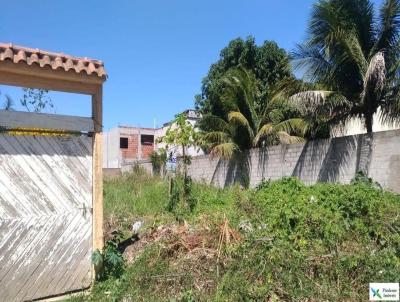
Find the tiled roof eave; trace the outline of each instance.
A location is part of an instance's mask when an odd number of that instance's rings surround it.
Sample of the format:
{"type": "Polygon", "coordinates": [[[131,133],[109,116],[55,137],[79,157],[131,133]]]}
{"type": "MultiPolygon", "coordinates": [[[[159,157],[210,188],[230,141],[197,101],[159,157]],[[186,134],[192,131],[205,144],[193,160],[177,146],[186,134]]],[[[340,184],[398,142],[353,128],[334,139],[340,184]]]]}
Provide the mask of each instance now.
{"type": "Polygon", "coordinates": [[[0,43],[0,62],[10,62],[14,64],[25,64],[29,66],[36,65],[42,68],[50,68],[53,70],[62,70],[68,72],[74,72],[77,74],[85,74],[91,76],[95,76],[105,80],[107,75],[102,61],[85,58],[69,56],[61,53],[57,53],[24,47],[11,44],[4,44],[0,43]]]}

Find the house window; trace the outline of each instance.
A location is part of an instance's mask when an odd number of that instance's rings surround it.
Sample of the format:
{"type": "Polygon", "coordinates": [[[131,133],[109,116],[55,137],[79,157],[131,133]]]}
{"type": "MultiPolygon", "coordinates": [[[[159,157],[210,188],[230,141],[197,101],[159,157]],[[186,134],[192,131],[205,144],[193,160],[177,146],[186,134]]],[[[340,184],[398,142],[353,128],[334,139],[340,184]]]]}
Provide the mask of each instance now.
{"type": "Polygon", "coordinates": [[[120,137],[120,149],[127,149],[128,147],[128,138],[126,137],[120,137]]]}
{"type": "Polygon", "coordinates": [[[153,145],[154,141],[154,135],[141,135],[141,144],[144,145],[153,145]]]}

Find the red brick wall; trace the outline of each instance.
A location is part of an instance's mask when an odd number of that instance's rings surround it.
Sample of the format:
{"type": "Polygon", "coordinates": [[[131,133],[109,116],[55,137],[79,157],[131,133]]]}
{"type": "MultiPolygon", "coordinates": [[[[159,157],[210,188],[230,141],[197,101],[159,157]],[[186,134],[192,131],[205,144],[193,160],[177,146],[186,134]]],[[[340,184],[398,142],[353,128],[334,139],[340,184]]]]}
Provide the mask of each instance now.
{"type": "Polygon", "coordinates": [[[147,145],[142,145],[142,159],[147,159],[149,158],[151,153],[153,152],[154,148],[154,144],[149,145],[145,144],[147,145]]]}
{"type": "MultiPolygon", "coordinates": [[[[131,135],[121,135],[121,137],[127,137],[128,139],[128,148],[126,149],[120,149],[121,153],[122,159],[138,159],[139,157],[139,153],[138,155],[139,149],[139,138],[138,134],[133,134],[131,135]]],[[[141,159],[149,159],[150,155],[154,149],[154,144],[146,144],[141,146],[141,159]]]]}
{"type": "Polygon", "coordinates": [[[126,149],[120,149],[121,153],[122,159],[137,159],[138,157],[138,135],[136,134],[132,134],[134,135],[121,135],[121,137],[128,137],[128,148],[126,149]]]}

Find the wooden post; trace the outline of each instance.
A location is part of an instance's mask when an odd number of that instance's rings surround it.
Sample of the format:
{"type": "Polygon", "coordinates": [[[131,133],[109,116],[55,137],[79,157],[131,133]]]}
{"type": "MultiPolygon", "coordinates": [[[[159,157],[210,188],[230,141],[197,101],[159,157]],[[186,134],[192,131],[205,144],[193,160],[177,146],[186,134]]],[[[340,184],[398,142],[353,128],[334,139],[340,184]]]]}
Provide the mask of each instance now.
{"type": "Polygon", "coordinates": [[[173,184],[172,177],[169,177],[168,182],[169,186],[168,187],[169,198],[172,194],[173,184]]]}
{"type": "Polygon", "coordinates": [[[103,225],[103,187],[102,164],[102,126],[102,87],[100,86],[92,97],[92,116],[94,124],[93,145],[93,251],[98,250],[102,250],[104,246],[103,225]]]}

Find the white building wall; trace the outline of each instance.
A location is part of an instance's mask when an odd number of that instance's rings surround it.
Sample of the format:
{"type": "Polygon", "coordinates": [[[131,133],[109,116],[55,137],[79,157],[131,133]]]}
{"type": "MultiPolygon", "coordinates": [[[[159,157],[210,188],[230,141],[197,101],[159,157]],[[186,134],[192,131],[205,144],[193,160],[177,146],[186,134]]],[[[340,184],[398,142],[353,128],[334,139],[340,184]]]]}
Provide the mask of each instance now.
{"type": "MultiPolygon", "coordinates": [[[[167,131],[170,127],[170,125],[166,125],[161,128],[157,129],[156,129],[155,133],[156,147],[157,150],[162,149],[166,149],[166,144],[164,143],[157,143],[157,140],[162,137],[165,136],[167,131]]],[[[190,147],[186,149],[187,155],[191,156],[195,156],[204,155],[204,153],[200,148],[196,147],[190,147]]],[[[168,156],[171,152],[174,158],[175,157],[182,155],[182,148],[179,146],[169,146],[169,147],[167,151],[168,156]]],[[[194,127],[195,127],[197,120],[193,119],[188,119],[189,123],[194,127]]]]}
{"type": "Polygon", "coordinates": [[[120,144],[120,139],[119,141],[120,136],[120,132],[119,128],[114,128],[105,133],[104,131],[103,138],[103,168],[120,168],[120,148],[119,150],[120,144]]]}
{"type": "MultiPolygon", "coordinates": [[[[345,123],[344,127],[339,127],[333,130],[331,134],[332,137],[336,137],[347,136],[352,135],[363,134],[367,133],[364,123],[363,119],[357,118],[353,118],[346,123],[345,123]]],[[[400,123],[395,124],[391,123],[382,123],[381,118],[381,111],[379,108],[377,112],[373,117],[373,132],[387,131],[390,130],[400,129],[400,123]]]]}

